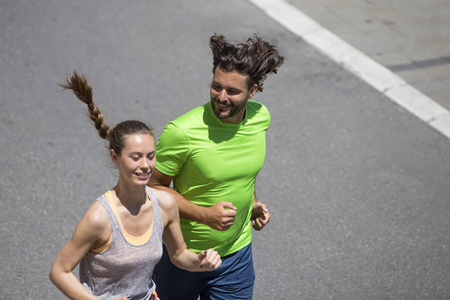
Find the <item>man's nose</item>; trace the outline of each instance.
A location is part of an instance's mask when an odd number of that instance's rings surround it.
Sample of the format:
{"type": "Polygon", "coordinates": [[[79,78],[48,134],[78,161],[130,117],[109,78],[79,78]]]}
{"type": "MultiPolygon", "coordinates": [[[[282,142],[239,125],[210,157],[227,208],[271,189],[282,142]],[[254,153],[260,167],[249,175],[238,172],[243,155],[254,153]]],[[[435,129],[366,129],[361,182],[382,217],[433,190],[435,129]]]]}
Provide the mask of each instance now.
{"type": "Polygon", "coordinates": [[[223,90],[220,91],[217,97],[220,101],[222,101],[226,100],[228,96],[226,92],[227,91],[223,89],[223,90]]]}

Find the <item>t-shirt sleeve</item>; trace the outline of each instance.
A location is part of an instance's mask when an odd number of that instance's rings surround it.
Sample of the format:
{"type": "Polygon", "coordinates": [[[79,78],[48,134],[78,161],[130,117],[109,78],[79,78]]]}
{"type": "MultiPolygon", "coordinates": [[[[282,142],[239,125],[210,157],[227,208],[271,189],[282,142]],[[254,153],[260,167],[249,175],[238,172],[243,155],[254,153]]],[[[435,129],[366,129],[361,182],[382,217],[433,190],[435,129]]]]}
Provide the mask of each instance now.
{"type": "Polygon", "coordinates": [[[169,122],[164,129],[156,145],[156,169],[166,175],[171,176],[177,175],[189,156],[189,142],[183,130],[173,122],[169,122]]]}

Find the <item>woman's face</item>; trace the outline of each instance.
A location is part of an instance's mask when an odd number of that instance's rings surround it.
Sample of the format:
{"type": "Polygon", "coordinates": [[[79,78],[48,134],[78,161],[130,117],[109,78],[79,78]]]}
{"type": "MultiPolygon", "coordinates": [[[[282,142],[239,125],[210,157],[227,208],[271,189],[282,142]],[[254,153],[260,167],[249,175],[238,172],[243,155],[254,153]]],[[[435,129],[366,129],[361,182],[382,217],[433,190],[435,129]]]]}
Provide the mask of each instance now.
{"type": "Polygon", "coordinates": [[[124,136],[124,147],[120,156],[115,154],[114,150],[111,150],[111,156],[114,163],[118,166],[120,174],[120,180],[125,180],[128,184],[145,186],[148,182],[150,177],[153,172],[156,163],[154,138],[148,134],[132,134],[124,136]]]}

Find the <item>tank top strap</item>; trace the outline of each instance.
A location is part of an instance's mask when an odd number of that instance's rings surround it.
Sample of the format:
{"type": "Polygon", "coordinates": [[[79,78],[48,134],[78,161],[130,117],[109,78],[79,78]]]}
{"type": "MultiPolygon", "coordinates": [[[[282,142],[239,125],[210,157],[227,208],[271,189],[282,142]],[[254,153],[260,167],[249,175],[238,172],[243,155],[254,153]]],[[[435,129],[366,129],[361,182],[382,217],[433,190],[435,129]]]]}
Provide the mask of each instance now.
{"type": "Polygon", "coordinates": [[[114,213],[113,209],[111,206],[110,201],[112,200],[111,195],[112,191],[110,190],[109,190],[98,198],[97,199],[105,208],[107,212],[112,227],[113,233],[118,229],[120,229],[120,225],[115,214],[114,213]]]}
{"type": "Polygon", "coordinates": [[[160,236],[161,236],[164,230],[164,226],[163,223],[158,199],[154,192],[152,191],[150,187],[146,187],[146,190],[149,196],[152,201],[153,207],[153,213],[154,219],[153,230],[157,232],[159,237],[160,236]]]}

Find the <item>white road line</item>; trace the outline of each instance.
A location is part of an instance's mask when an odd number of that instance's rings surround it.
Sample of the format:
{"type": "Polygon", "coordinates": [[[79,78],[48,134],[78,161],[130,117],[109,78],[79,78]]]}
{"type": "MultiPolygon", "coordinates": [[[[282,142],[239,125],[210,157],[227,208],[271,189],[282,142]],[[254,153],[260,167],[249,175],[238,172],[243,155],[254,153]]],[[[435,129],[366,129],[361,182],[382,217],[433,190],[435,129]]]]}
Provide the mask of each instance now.
{"type": "Polygon", "coordinates": [[[395,102],[446,136],[450,138],[450,112],[442,106],[410,85],[405,81],[360,51],[338,37],[304,14],[295,7],[288,3],[282,0],[248,0],[262,10],[268,15],[292,32],[329,57],[344,68],[363,80],[395,102]]]}

